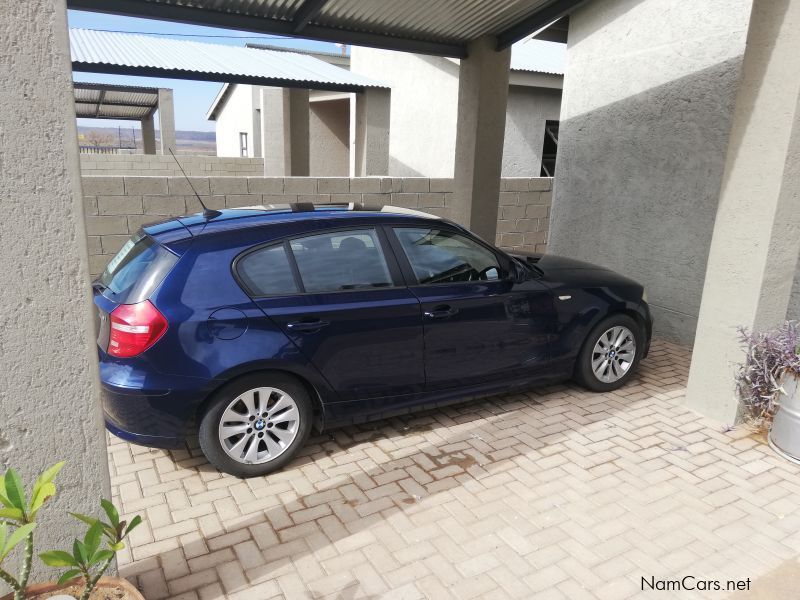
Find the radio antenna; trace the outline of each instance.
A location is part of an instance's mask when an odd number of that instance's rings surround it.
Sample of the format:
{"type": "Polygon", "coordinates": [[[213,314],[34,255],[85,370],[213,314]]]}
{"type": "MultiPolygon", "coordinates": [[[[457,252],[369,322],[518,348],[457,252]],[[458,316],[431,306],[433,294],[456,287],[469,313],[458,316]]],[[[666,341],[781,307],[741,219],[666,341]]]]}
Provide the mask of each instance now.
{"type": "Polygon", "coordinates": [[[167,149],[172,156],[193,192],[203,209],[202,213],[205,218],[210,220],[223,214],[217,210],[210,209],[206,206],[190,180],[184,170],[174,153],[171,147],[167,149]]]}

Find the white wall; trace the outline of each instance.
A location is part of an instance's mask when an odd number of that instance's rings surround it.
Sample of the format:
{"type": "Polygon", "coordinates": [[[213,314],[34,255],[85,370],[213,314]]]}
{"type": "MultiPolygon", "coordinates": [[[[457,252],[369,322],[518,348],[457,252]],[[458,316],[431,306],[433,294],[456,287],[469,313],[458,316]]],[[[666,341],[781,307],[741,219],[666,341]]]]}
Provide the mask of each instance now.
{"type": "Polygon", "coordinates": [[[216,124],[216,136],[217,156],[226,157],[241,157],[239,132],[248,132],[248,157],[254,157],[253,109],[252,96],[252,85],[231,85],[234,89],[230,92],[224,107],[218,114],[216,124]]]}
{"type": "Polygon", "coordinates": [[[351,53],[351,72],[370,77],[391,86],[390,149],[389,174],[395,176],[409,176],[452,177],[455,146],[458,90],[458,62],[451,59],[358,47],[353,46],[351,53]]]}
{"type": "MultiPolygon", "coordinates": [[[[457,114],[459,65],[458,60],[367,48],[353,47],[351,53],[351,71],[383,82],[391,86],[390,150],[389,174],[395,176],[453,177],[457,114]]],[[[512,85],[509,91],[502,176],[539,176],[545,121],[559,119],[561,90],[512,85]]]]}

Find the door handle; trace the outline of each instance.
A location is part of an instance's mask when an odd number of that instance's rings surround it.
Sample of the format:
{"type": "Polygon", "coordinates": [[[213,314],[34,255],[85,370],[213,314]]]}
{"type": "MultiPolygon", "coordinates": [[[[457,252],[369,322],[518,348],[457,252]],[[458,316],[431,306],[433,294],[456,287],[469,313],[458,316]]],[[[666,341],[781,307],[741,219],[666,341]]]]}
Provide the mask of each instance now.
{"type": "Polygon", "coordinates": [[[330,325],[330,322],[317,319],[316,320],[304,321],[298,321],[290,322],[286,325],[291,331],[298,332],[312,332],[317,331],[324,327],[330,325]]]}
{"type": "Polygon", "coordinates": [[[447,318],[455,315],[460,311],[456,308],[452,307],[448,305],[441,305],[443,306],[438,306],[432,310],[424,312],[424,316],[428,318],[437,319],[447,318]]]}

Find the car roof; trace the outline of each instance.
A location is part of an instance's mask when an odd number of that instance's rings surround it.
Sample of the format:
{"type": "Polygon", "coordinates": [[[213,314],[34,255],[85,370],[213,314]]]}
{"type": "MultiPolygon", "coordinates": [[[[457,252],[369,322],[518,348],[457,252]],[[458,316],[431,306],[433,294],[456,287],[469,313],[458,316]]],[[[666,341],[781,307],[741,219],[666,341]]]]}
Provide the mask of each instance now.
{"type": "Polygon", "coordinates": [[[296,203],[292,204],[265,205],[218,210],[216,216],[209,218],[200,213],[182,216],[143,227],[145,232],[163,242],[176,240],[188,237],[197,237],[235,230],[244,230],[277,224],[309,221],[350,221],[366,219],[390,222],[419,222],[427,220],[443,221],[440,217],[417,210],[391,206],[366,207],[357,203],[341,204],[325,204],[296,203]]]}

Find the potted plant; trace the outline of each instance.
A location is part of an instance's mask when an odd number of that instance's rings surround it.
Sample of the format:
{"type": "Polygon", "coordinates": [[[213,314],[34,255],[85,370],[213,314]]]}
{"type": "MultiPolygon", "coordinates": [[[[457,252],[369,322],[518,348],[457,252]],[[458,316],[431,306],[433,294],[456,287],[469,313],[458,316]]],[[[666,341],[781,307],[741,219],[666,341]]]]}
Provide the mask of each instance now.
{"type": "Polygon", "coordinates": [[[737,388],[745,409],[745,418],[758,429],[768,432],[769,445],[780,455],[794,462],[800,463],[800,386],[800,323],[788,321],[777,328],[763,332],[751,332],[740,330],[741,341],[746,351],[745,361],[739,367],[736,374],[737,388]]]}
{"type": "Polygon", "coordinates": [[[136,516],[128,523],[121,521],[117,509],[108,500],[101,500],[101,505],[108,522],[85,515],[72,514],[89,526],[82,540],[75,540],[71,552],[55,550],[43,553],[39,556],[46,565],[68,569],[56,582],[28,586],[33,557],[34,531],[38,525],[37,518],[39,511],[56,493],[54,480],[65,463],[61,462],[45,470],[36,481],[28,497],[18,472],[9,468],[0,481],[0,577],[13,591],[1,600],[33,600],[57,597],[91,599],[93,591],[113,592],[113,597],[126,600],[144,600],[140,593],[125,579],[103,576],[119,550],[124,549],[124,540],[134,528],[141,523],[141,517],[136,516]],[[7,571],[2,563],[16,547],[23,545],[22,562],[16,576],[7,571]]]}

